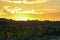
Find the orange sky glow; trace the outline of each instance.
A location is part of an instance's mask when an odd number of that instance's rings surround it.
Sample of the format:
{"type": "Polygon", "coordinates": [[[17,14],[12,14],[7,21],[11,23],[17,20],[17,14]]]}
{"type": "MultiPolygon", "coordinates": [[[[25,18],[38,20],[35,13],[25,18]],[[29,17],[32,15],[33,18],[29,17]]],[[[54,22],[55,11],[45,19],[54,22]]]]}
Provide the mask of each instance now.
{"type": "Polygon", "coordinates": [[[60,0],[12,0],[14,1],[10,0],[0,0],[0,18],[12,19],[13,20],[19,21],[22,20],[20,21],[33,20],[42,20],[40,21],[46,20],[59,21],[60,21],[60,0]]]}

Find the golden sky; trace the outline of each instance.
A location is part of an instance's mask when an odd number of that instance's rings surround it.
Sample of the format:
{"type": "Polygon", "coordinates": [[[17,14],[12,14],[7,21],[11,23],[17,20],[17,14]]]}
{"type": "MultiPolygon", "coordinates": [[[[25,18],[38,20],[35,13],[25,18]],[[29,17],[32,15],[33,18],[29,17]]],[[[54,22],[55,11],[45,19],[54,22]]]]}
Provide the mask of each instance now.
{"type": "Polygon", "coordinates": [[[55,20],[60,21],[60,0],[0,0],[0,18],[3,18],[15,20],[19,21],[20,20],[42,20],[40,21],[45,20],[55,20]]]}

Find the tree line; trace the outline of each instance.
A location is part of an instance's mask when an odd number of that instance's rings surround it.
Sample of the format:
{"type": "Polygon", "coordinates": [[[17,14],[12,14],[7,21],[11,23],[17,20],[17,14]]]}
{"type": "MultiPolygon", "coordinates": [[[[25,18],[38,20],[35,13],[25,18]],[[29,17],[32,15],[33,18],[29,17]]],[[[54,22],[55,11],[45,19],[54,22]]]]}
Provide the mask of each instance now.
{"type": "MultiPolygon", "coordinates": [[[[50,20],[42,21],[34,20],[20,21],[9,20],[2,18],[4,19],[0,19],[0,40],[31,40],[29,39],[34,40],[35,40],[35,38],[41,38],[45,36],[46,35],[59,36],[60,36],[60,21],[48,21],[50,20]]],[[[37,40],[38,40],[39,39],[37,39],[37,40]]]]}

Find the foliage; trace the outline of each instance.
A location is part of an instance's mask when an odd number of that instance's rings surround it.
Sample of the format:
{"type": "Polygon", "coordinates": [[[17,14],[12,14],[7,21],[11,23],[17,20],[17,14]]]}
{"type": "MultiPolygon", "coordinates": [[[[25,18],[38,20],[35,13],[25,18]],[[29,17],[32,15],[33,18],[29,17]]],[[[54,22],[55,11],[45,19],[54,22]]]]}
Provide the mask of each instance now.
{"type": "MultiPolygon", "coordinates": [[[[0,40],[36,40],[34,39],[38,40],[39,37],[40,39],[44,37],[46,35],[59,36],[60,36],[60,21],[36,21],[38,20],[32,21],[34,20],[30,21],[16,21],[3,19],[0,19],[0,40]]],[[[47,39],[46,38],[46,40],[47,40],[47,39]]]]}

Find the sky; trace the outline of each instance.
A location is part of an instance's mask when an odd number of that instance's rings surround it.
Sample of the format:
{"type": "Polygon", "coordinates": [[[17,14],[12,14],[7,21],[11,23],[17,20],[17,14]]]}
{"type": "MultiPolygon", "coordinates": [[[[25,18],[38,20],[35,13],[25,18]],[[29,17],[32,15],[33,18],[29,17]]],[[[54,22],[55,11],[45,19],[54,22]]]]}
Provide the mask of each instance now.
{"type": "Polygon", "coordinates": [[[27,20],[42,20],[40,21],[47,20],[56,21],[60,21],[60,0],[0,0],[0,18],[3,18],[15,20],[17,21],[22,20],[26,21],[27,20]]]}

